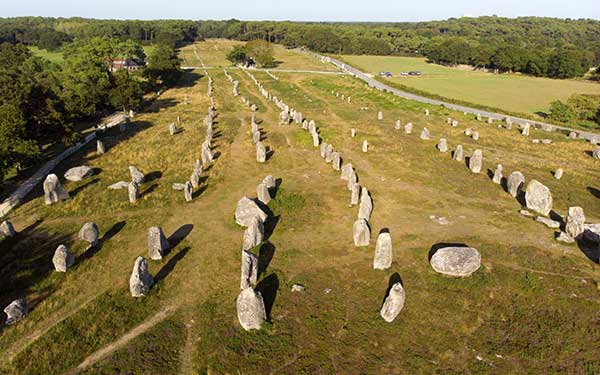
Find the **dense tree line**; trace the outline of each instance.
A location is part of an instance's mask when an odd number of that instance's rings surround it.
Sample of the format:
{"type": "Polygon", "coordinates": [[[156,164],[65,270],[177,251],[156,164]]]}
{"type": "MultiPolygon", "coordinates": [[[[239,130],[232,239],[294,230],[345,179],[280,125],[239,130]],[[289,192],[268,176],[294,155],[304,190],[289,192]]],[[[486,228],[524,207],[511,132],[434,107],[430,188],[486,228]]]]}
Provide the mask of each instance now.
{"type": "Polygon", "coordinates": [[[566,102],[558,101],[551,103],[549,118],[558,122],[568,123],[577,122],[590,125],[595,125],[600,126],[600,96],[573,94],[566,102]]]}

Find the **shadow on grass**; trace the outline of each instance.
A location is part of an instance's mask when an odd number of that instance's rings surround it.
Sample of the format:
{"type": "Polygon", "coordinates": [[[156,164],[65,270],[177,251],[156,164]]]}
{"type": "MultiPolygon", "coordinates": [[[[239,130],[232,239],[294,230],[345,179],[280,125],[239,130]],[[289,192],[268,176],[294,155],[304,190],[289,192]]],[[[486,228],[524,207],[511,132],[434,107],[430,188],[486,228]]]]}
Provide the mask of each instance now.
{"type": "Polygon", "coordinates": [[[193,224],[187,224],[183,225],[174,232],[168,239],[170,249],[174,249],[177,246],[190,234],[194,227],[193,224]]]}
{"type": "Polygon", "coordinates": [[[431,261],[431,259],[436,252],[440,249],[447,247],[469,247],[469,246],[463,243],[437,243],[432,246],[428,254],[428,261],[431,261]]]}
{"type": "Polygon", "coordinates": [[[586,229],[581,235],[576,238],[576,242],[578,247],[586,257],[595,263],[600,265],[600,236],[593,232],[588,229],[586,229]]]}
{"type": "Polygon", "coordinates": [[[69,192],[70,199],[76,196],[85,189],[90,186],[98,183],[99,182],[99,178],[96,178],[92,180],[87,182],[86,183],[81,185],[69,192]]]}
{"type": "Polygon", "coordinates": [[[162,267],[160,271],[154,276],[155,283],[158,283],[166,278],[173,270],[179,261],[181,261],[187,254],[191,248],[189,247],[185,247],[178,252],[174,256],[170,258],[166,265],[162,267]]]}
{"type": "Polygon", "coordinates": [[[101,238],[96,246],[91,246],[75,260],[75,265],[82,263],[86,260],[91,258],[101,250],[106,242],[113,238],[117,234],[125,227],[126,223],[125,221],[121,221],[116,223],[108,230],[106,232],[102,238],[101,238]]]}
{"type": "Polygon", "coordinates": [[[262,296],[264,301],[267,320],[271,321],[271,313],[277,294],[279,287],[279,281],[278,277],[276,273],[273,273],[268,276],[259,282],[255,289],[256,291],[260,292],[262,296]]]}
{"type": "Polygon", "coordinates": [[[259,277],[265,273],[273,257],[276,250],[275,246],[271,242],[267,241],[261,245],[259,249],[258,260],[258,268],[257,272],[259,277]]]}
{"type": "Polygon", "coordinates": [[[588,185],[587,189],[593,196],[599,199],[600,199],[600,190],[592,187],[589,187],[588,185]]]}

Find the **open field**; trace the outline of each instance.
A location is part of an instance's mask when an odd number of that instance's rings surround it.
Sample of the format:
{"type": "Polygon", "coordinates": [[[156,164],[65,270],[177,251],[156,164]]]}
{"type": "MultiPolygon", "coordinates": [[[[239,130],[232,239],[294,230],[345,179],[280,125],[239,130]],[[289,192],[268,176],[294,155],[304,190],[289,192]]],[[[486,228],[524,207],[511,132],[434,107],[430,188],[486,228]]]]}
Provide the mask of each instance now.
{"type": "Polygon", "coordinates": [[[29,49],[32,53],[34,55],[45,59],[55,63],[60,64],[62,63],[64,58],[63,57],[62,52],[58,51],[49,51],[41,49],[35,46],[30,46],[29,49]]]}
{"type": "MultiPolygon", "coordinates": [[[[259,107],[257,115],[266,145],[273,152],[265,164],[257,163],[250,133],[250,110],[234,96],[222,70],[212,70],[218,114],[214,144],[217,160],[205,173],[191,203],[185,203],[183,193],[171,189],[172,183],[188,180],[206,133],[202,120],[208,106],[207,79],[201,70],[186,73],[186,83],[165,92],[152,106],[137,116],[125,132],[113,129],[101,136],[109,150],[99,157],[90,146],[56,170],[60,177],[69,167],[85,164],[97,169],[96,175],[81,182],[65,182],[72,198],[52,206],[44,205],[40,188],[10,216],[20,234],[0,243],[0,306],[23,295],[31,308],[29,317],[13,326],[0,328],[0,372],[8,374],[272,374],[600,373],[599,286],[598,253],[554,241],[554,231],[518,213],[522,205],[491,181],[486,172],[502,162],[506,176],[515,169],[546,184],[553,193],[555,212],[564,216],[568,206],[583,206],[588,222],[600,222],[600,169],[588,153],[592,145],[557,134],[532,130],[530,138],[438,107],[428,107],[432,114],[425,117],[423,105],[366,88],[362,82],[348,76],[277,72],[278,81],[259,71],[252,72],[267,89],[317,123],[321,138],[340,151],[345,162],[351,162],[374,199],[371,246],[356,248],[351,239],[357,208],[348,208],[350,196],[345,183],[320,157],[309,136],[298,125],[278,126],[279,109],[260,95],[251,79],[239,69],[228,70],[240,83],[239,92],[259,107]],[[281,181],[268,207],[267,240],[253,251],[259,256],[259,289],[265,298],[269,320],[260,331],[245,332],[237,322],[235,302],[240,283],[240,247],[243,231],[233,220],[236,204],[242,196],[256,197],[256,187],[268,173],[281,181]],[[147,227],[160,225],[174,246],[163,260],[148,262],[157,282],[148,295],[137,300],[129,296],[128,281],[135,257],[146,254],[147,227]],[[441,243],[464,243],[479,249],[483,267],[468,278],[448,278],[434,272],[427,261],[431,247],[441,243]],[[407,295],[406,305],[394,323],[385,323],[378,314],[390,281],[402,281],[407,295]],[[462,143],[467,157],[477,148],[484,150],[483,173],[474,174],[462,163],[435,149],[438,138],[446,136],[451,150],[462,143]],[[129,204],[126,190],[107,191],[108,184],[129,179],[127,165],[136,165],[149,176],[138,203],[129,204]],[[385,227],[392,233],[395,260],[388,271],[372,270],[375,237],[385,227]],[[76,254],[76,265],[64,275],[52,271],[51,256],[61,242],[76,254]],[[89,249],[75,237],[85,221],[94,221],[100,226],[101,240],[98,249],[89,249]],[[396,119],[416,125],[411,136],[393,128],[396,119]],[[180,117],[182,132],[170,137],[167,125],[180,117]],[[479,142],[463,135],[466,126],[480,131],[479,142]],[[424,142],[418,136],[424,125],[431,131],[432,139],[424,142]],[[552,145],[532,144],[532,138],[552,138],[552,145]],[[445,125],[447,116],[461,121],[458,129],[445,125]],[[295,282],[307,286],[304,292],[292,293],[290,289],[295,282]],[[331,91],[353,96],[350,104],[337,98],[331,91]],[[550,172],[561,166],[566,172],[559,181],[550,172]],[[369,153],[362,153],[359,147],[365,138],[370,143],[369,153]],[[430,216],[447,218],[448,225],[441,225],[430,216]],[[384,121],[375,120],[378,110],[384,113],[384,121]],[[350,138],[350,128],[357,130],[357,138],[350,138]],[[91,366],[76,370],[82,362],[91,366]]],[[[205,63],[221,61],[227,42],[211,41],[197,46],[205,63]]],[[[322,64],[303,55],[281,63],[308,70],[322,64]]]]}
{"type": "Polygon", "coordinates": [[[376,75],[381,71],[389,71],[395,76],[385,80],[392,83],[396,83],[436,95],[509,111],[533,115],[547,112],[552,101],[559,100],[564,101],[573,94],[591,94],[600,95],[600,84],[590,82],[574,80],[559,80],[533,77],[516,74],[495,74],[479,71],[467,70],[426,63],[424,58],[382,56],[343,56],[342,59],[362,70],[376,75]],[[422,72],[424,76],[416,77],[396,77],[400,72],[418,70],[422,72]]]}

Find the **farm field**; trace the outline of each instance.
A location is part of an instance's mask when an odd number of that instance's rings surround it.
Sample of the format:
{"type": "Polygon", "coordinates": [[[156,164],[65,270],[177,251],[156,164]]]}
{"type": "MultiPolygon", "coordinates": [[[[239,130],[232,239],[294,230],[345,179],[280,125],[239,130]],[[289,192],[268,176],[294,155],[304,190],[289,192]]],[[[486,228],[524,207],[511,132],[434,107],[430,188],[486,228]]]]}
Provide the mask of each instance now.
{"type": "Polygon", "coordinates": [[[547,113],[551,102],[557,100],[565,101],[573,94],[589,94],[600,95],[600,84],[577,80],[559,80],[533,77],[516,74],[498,74],[447,67],[435,64],[428,64],[424,58],[379,56],[342,56],[343,60],[364,71],[376,75],[381,71],[389,71],[395,76],[385,80],[447,98],[460,100],[476,104],[534,116],[539,113],[547,113]],[[397,77],[401,71],[419,70],[424,74],[419,77],[397,77]]]}
{"type": "MultiPolygon", "coordinates": [[[[354,247],[352,232],[358,209],[351,206],[346,182],[320,156],[309,135],[299,124],[279,125],[280,109],[261,95],[251,78],[241,69],[226,68],[239,84],[239,94],[258,106],[257,118],[269,155],[265,163],[257,163],[251,132],[251,111],[233,92],[222,68],[207,71],[214,80],[217,114],[213,144],[216,159],[204,172],[189,204],[171,185],[188,180],[207,132],[203,120],[209,105],[207,77],[202,69],[186,72],[183,84],[167,91],[135,117],[125,131],[114,128],[99,136],[108,145],[106,154],[96,155],[95,144],[83,149],[56,170],[71,198],[47,207],[40,186],[10,216],[18,236],[0,241],[0,306],[23,296],[31,309],[28,317],[14,325],[0,327],[0,373],[12,375],[47,374],[340,374],[455,373],[459,374],[600,373],[599,284],[598,249],[555,241],[555,231],[519,213],[522,204],[491,181],[490,173],[502,162],[505,176],[515,170],[550,187],[556,215],[565,216],[569,206],[583,206],[588,223],[600,223],[600,170],[589,154],[592,144],[532,128],[530,137],[438,107],[426,106],[366,88],[363,82],[348,76],[276,71],[277,81],[263,71],[250,71],[268,91],[316,122],[321,140],[331,144],[357,171],[360,185],[368,188],[374,202],[370,246],[354,247]],[[257,197],[257,186],[268,173],[279,181],[267,206],[266,241],[252,250],[259,258],[258,289],[265,299],[268,320],[260,330],[243,331],[236,317],[236,298],[240,291],[241,246],[244,229],[235,223],[234,212],[240,197],[257,197]],[[147,233],[150,226],[162,226],[172,247],[162,260],[148,260],[156,283],[146,297],[134,298],[129,295],[129,278],[136,256],[147,256],[147,233]],[[480,251],[483,266],[468,278],[454,278],[435,273],[429,263],[430,252],[441,244],[466,244],[480,251]],[[396,281],[406,289],[406,305],[394,322],[386,323],[379,314],[387,289],[396,281]],[[478,174],[435,147],[441,137],[447,138],[451,152],[460,144],[469,158],[477,148],[483,151],[483,171],[478,174]],[[394,262],[388,270],[373,270],[376,235],[385,228],[392,234],[394,262]],[[138,166],[146,175],[138,202],[130,204],[126,190],[107,190],[113,182],[130,180],[128,165],[138,166]],[[54,272],[51,259],[58,244],[66,244],[76,256],[75,265],[66,273],[54,272]],[[90,220],[100,227],[100,245],[92,249],[76,239],[80,227],[90,220]],[[95,175],[80,182],[64,181],[64,171],[79,164],[95,168],[95,175]],[[396,121],[415,124],[412,134],[393,128],[396,121]],[[181,132],[170,136],[168,126],[179,116],[181,132]],[[482,136],[477,142],[463,133],[469,126],[482,136]],[[424,126],[432,132],[430,141],[418,138],[424,126]],[[551,138],[552,144],[533,144],[533,138],[551,138]],[[558,167],[565,170],[559,181],[551,173],[558,167]],[[457,128],[446,125],[448,116],[459,121],[457,128]],[[291,292],[294,283],[306,286],[303,292],[291,292]],[[363,139],[369,141],[368,153],[360,152],[363,139]],[[342,101],[337,93],[353,99],[342,101]]],[[[228,67],[224,57],[232,42],[211,40],[194,44],[205,65],[228,67]]],[[[311,57],[277,49],[281,67],[300,70],[331,69],[311,57]]],[[[180,52],[189,64],[196,64],[190,45],[180,52]]]]}

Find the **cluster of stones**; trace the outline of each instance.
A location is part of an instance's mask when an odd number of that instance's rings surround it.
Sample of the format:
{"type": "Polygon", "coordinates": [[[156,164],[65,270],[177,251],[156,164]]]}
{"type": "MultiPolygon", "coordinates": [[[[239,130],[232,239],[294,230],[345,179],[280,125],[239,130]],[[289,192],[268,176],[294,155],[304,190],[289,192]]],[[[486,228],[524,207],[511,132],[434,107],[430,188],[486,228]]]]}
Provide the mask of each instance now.
{"type": "Polygon", "coordinates": [[[331,93],[331,94],[336,96],[336,98],[340,98],[342,102],[343,101],[346,101],[351,104],[352,100],[351,96],[346,96],[345,94],[337,92],[332,90],[331,93]]]}

